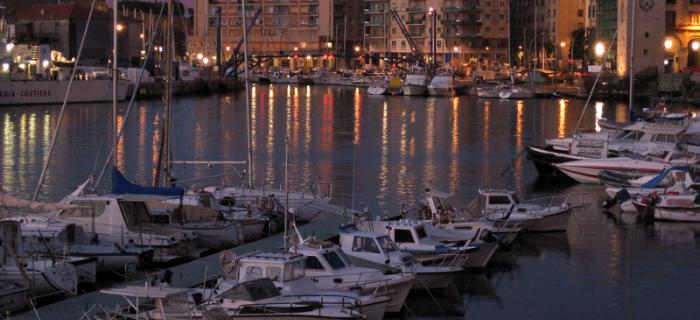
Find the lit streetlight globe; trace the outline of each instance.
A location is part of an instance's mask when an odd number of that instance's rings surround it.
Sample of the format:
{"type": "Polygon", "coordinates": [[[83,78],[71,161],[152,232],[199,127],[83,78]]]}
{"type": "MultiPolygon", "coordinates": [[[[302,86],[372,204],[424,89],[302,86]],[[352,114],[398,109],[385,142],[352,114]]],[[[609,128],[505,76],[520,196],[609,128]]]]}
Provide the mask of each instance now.
{"type": "Polygon", "coordinates": [[[597,42],[595,45],[594,52],[595,50],[595,55],[599,57],[603,56],[605,52],[605,45],[601,42],[597,42]]]}
{"type": "Polygon", "coordinates": [[[668,39],[665,39],[664,43],[664,47],[667,51],[668,50],[672,49],[673,45],[673,41],[671,39],[667,38],[668,39]]]}
{"type": "Polygon", "coordinates": [[[696,41],[698,40],[691,42],[691,49],[694,51],[698,51],[696,50],[700,49],[700,41],[696,41]]]}

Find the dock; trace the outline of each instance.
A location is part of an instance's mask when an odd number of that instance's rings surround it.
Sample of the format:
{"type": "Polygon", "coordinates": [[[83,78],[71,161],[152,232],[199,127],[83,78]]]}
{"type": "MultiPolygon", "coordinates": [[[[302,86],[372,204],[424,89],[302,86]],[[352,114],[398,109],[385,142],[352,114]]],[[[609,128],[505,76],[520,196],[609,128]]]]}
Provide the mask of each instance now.
{"type": "MultiPolygon", "coordinates": [[[[101,309],[92,308],[99,305],[106,310],[113,310],[117,304],[126,304],[122,297],[104,294],[98,291],[94,291],[37,308],[36,313],[32,310],[13,316],[12,319],[29,320],[41,319],[46,320],[78,319],[87,313],[93,314],[101,309]]],[[[168,268],[173,273],[172,286],[187,288],[198,286],[209,280],[213,280],[221,276],[222,270],[219,260],[219,254],[213,254],[196,260],[168,268]]],[[[314,234],[321,239],[326,239],[338,234],[339,227],[341,222],[340,216],[334,216],[329,218],[313,222],[298,228],[304,236],[314,234]]],[[[267,250],[280,248],[282,244],[282,234],[277,234],[269,237],[235,247],[230,250],[239,255],[259,250],[267,250]]],[[[128,285],[144,285],[146,281],[145,277],[140,279],[126,282],[115,285],[117,287],[128,285]]],[[[150,275],[162,275],[165,269],[150,275]]]]}

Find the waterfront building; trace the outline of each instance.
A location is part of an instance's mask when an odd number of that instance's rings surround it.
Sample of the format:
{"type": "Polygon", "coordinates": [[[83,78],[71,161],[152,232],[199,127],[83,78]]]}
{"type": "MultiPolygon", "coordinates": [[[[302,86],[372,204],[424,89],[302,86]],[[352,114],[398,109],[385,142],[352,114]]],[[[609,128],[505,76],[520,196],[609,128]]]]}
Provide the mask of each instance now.
{"type": "Polygon", "coordinates": [[[582,0],[512,0],[511,5],[511,30],[512,42],[519,50],[516,54],[521,62],[530,60],[530,64],[535,65],[539,68],[549,69],[568,68],[568,64],[572,57],[572,45],[585,27],[586,17],[586,2],[582,0]]]}
{"type": "MultiPolygon", "coordinates": [[[[607,57],[612,58],[616,57],[616,45],[608,46],[613,39],[614,34],[617,29],[617,0],[587,0],[586,5],[587,14],[586,15],[585,28],[586,34],[576,35],[576,39],[581,41],[579,43],[582,47],[586,44],[585,38],[589,40],[588,50],[580,50],[582,60],[584,53],[588,58],[588,62],[592,64],[599,63],[599,61],[596,61],[595,48],[596,43],[602,43],[605,47],[609,47],[611,52],[605,53],[607,57]]],[[[608,59],[609,66],[614,69],[616,64],[616,59],[608,59]]]]}
{"type": "MultiPolygon", "coordinates": [[[[426,61],[430,59],[432,30],[435,30],[435,58],[437,62],[449,64],[458,69],[468,66],[485,65],[500,65],[508,62],[508,23],[509,1],[503,0],[365,0],[365,49],[370,55],[370,64],[383,68],[385,61],[410,61],[411,48],[398,23],[392,16],[391,10],[395,9],[414,42],[426,61]]],[[[463,69],[468,73],[471,68],[463,69]]]]}
{"type": "Polygon", "coordinates": [[[665,22],[666,12],[664,2],[657,3],[653,0],[638,0],[634,1],[618,0],[618,29],[616,54],[617,58],[617,74],[622,77],[629,73],[629,58],[633,40],[634,42],[633,64],[635,74],[646,73],[656,74],[664,69],[665,22]],[[634,11],[634,33],[632,26],[632,15],[634,11]]]}
{"type": "Polygon", "coordinates": [[[664,57],[664,72],[700,71],[700,1],[696,0],[667,0],[665,6],[665,26],[666,34],[663,45],[665,50],[664,57]]]}
{"type": "MultiPolygon", "coordinates": [[[[41,4],[22,7],[13,14],[15,28],[13,41],[18,44],[39,45],[48,45],[52,50],[60,52],[63,56],[69,60],[76,57],[87,22],[90,7],[72,3],[70,4],[41,4]]],[[[93,13],[81,57],[81,65],[107,66],[110,60],[112,48],[112,27],[111,10],[98,7],[93,13]]],[[[119,65],[125,67],[139,61],[142,47],[140,42],[141,22],[126,16],[119,19],[123,29],[119,34],[119,65]]]]}
{"type": "MultiPolygon", "coordinates": [[[[248,36],[248,52],[254,62],[260,65],[281,68],[298,68],[329,67],[335,65],[336,40],[345,35],[345,28],[337,25],[339,18],[333,12],[335,8],[352,11],[357,6],[329,0],[285,0],[279,1],[247,0],[246,13],[249,21],[260,9],[260,14],[248,36]]],[[[231,0],[194,1],[194,23],[192,33],[188,38],[188,51],[197,64],[204,65],[217,64],[217,26],[220,22],[221,37],[220,54],[223,60],[229,59],[243,35],[242,6],[240,1],[231,0]]],[[[359,24],[356,17],[348,18],[348,26],[359,24]]]]}

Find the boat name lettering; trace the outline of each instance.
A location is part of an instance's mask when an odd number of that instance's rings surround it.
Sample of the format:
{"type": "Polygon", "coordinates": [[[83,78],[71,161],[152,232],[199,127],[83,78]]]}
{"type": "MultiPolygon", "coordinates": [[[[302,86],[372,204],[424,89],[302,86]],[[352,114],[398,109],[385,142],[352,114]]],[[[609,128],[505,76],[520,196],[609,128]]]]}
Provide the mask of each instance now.
{"type": "Polygon", "coordinates": [[[13,90],[9,91],[0,90],[0,98],[13,97],[19,96],[22,97],[45,97],[52,96],[52,91],[50,90],[32,89],[34,90],[25,90],[17,91],[13,90]]]}

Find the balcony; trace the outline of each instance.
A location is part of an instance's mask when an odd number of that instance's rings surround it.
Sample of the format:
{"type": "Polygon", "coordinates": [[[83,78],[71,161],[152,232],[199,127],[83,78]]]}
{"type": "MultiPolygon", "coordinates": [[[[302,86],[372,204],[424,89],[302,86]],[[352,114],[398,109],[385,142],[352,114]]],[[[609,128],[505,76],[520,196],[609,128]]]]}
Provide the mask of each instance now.
{"type": "Polygon", "coordinates": [[[406,7],[406,12],[411,13],[422,13],[426,12],[426,8],[424,7],[408,7],[407,9],[406,7]]]}
{"type": "Polygon", "coordinates": [[[425,19],[410,19],[405,22],[407,26],[408,25],[423,25],[425,23],[425,19]]]}
{"type": "Polygon", "coordinates": [[[364,11],[365,14],[384,14],[385,12],[386,11],[382,8],[365,8],[364,11]]]}

